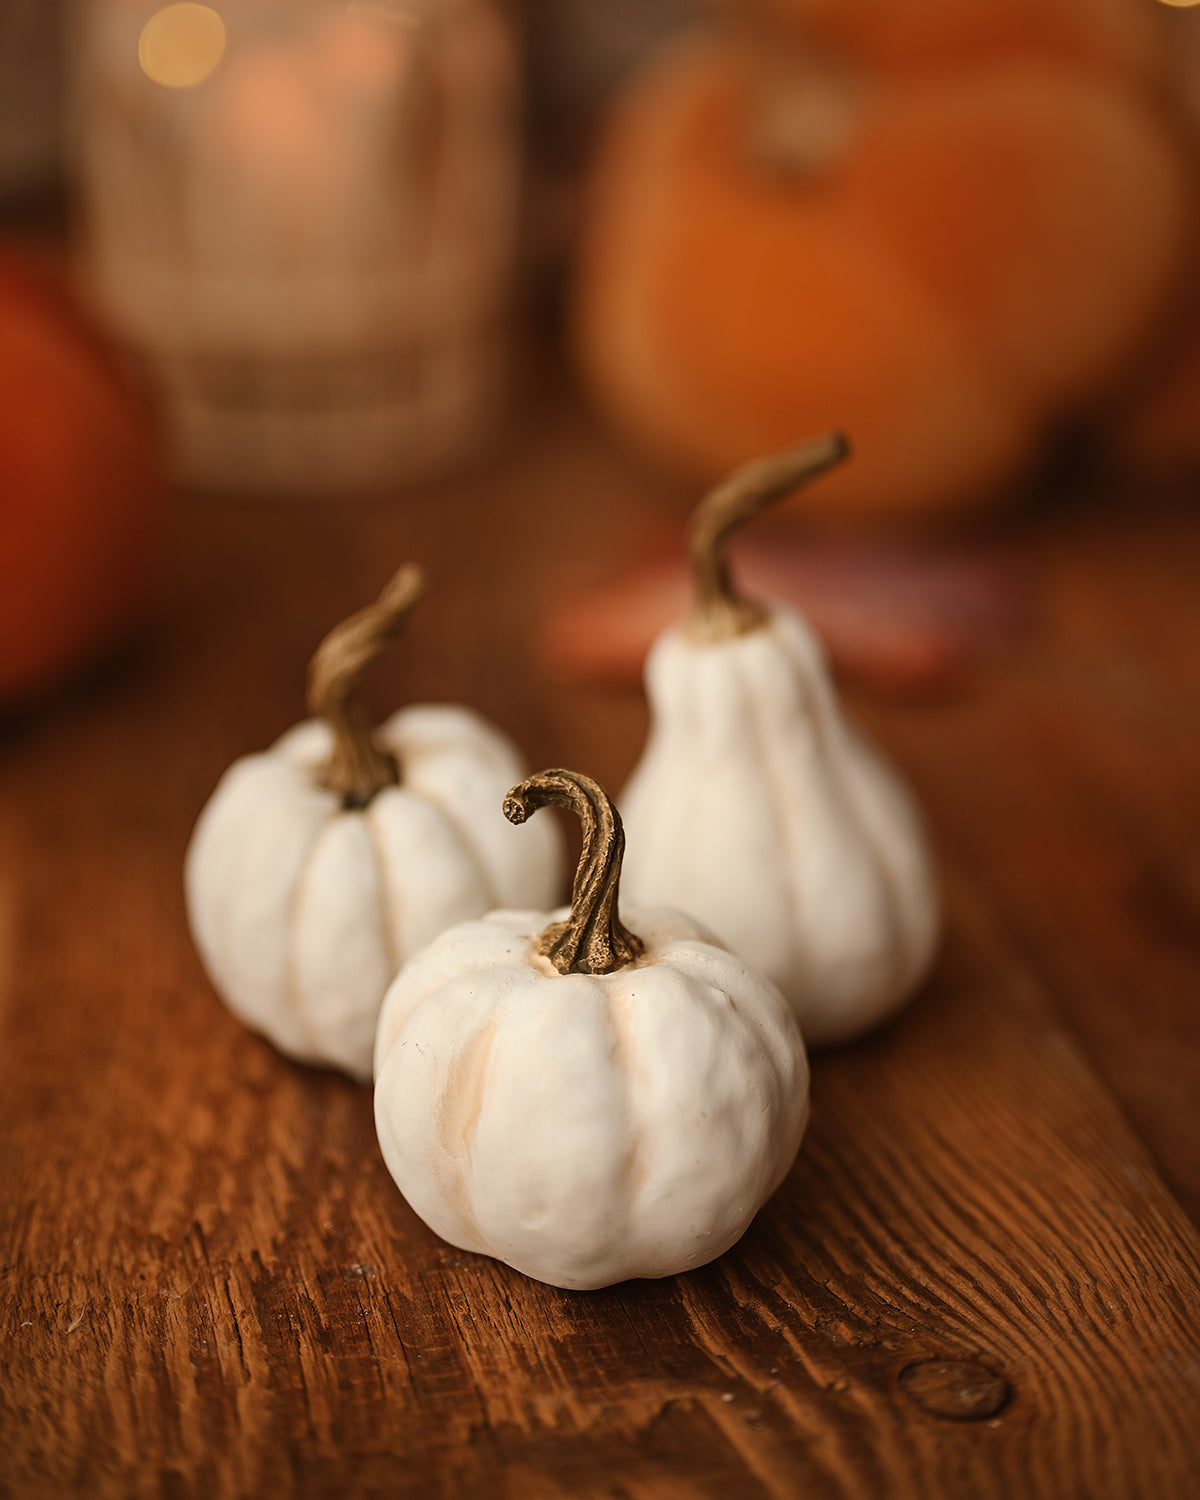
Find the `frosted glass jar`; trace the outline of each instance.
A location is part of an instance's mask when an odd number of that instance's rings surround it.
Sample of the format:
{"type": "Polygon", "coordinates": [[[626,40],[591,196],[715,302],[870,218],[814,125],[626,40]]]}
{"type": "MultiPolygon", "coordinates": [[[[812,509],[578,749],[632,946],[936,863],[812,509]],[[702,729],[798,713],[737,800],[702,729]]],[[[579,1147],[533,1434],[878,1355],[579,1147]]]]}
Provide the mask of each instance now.
{"type": "Polygon", "coordinates": [[[376,489],[455,465],[489,434],[501,406],[519,181],[517,71],[508,28],[487,0],[242,0],[165,7],[150,0],[81,0],[76,13],[73,135],[83,269],[95,301],[143,357],[161,392],[180,477],[203,487],[302,494],[376,489]]]}

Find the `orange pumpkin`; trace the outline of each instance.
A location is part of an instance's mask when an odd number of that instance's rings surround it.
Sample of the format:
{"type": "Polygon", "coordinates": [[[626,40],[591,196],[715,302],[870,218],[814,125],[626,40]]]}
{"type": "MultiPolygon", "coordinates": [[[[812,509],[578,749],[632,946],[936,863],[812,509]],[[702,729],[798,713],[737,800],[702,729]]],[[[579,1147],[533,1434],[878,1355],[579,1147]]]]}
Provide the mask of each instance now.
{"type": "Polygon", "coordinates": [[[143,602],[152,567],[162,511],[162,491],[155,426],[144,399],[69,296],[65,281],[47,267],[10,252],[0,257],[0,701],[16,700],[52,683],[112,641],[128,625],[143,602]]]}
{"type": "Polygon", "coordinates": [[[809,43],[891,72],[977,65],[982,61],[1036,57],[1146,79],[1159,76],[1163,64],[1161,27],[1150,6],[1123,0],[736,0],[741,13],[753,13],[789,29],[809,43]]]}
{"type": "Polygon", "coordinates": [[[1200,298],[1194,295],[1190,302],[1181,304],[1173,338],[1127,402],[1104,424],[1110,450],[1138,475],[1168,479],[1200,473],[1200,298]]]}
{"type": "MultiPolygon", "coordinates": [[[[712,479],[757,453],[781,448],[807,432],[839,427],[851,434],[857,460],[796,500],[806,514],[874,521],[933,517],[996,494],[1032,461],[1049,427],[1094,399],[1132,356],[1180,273],[1188,221],[1187,170],[1178,144],[1137,80],[1153,72],[1152,37],[1139,26],[1053,27],[1045,17],[1091,15],[1083,0],[970,0],[964,11],[977,28],[900,28],[903,46],[874,14],[954,16],[959,0],[901,0],[879,8],[865,0],[762,0],[810,21],[817,15],[847,50],[853,40],[876,67],[849,78],[844,136],[821,169],[765,171],[750,149],[779,100],[784,43],[767,47],[704,30],[650,62],[622,99],[601,139],[588,221],[578,259],[572,334],[581,369],[615,424],[651,454],[698,480],[712,479]],[[1022,51],[1004,43],[1007,9],[1028,19],[1035,39],[1022,51]],[[985,46],[987,16],[1000,36],[985,46]]],[[[1129,20],[1125,0],[1104,0],[1094,14],[1129,20]]]]}

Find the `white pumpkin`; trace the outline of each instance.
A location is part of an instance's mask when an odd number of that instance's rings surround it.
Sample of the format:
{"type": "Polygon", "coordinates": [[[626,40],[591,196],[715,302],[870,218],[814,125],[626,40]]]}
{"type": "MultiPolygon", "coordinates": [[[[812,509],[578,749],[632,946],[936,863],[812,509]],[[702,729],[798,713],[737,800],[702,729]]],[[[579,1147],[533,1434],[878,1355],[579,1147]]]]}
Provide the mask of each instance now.
{"type": "Polygon", "coordinates": [[[296,1060],[336,1067],[364,1081],[370,1080],[376,1023],[383,994],[402,962],[447,927],[501,904],[547,902],[558,891],[562,849],[556,827],[547,825],[532,842],[518,834],[497,812],[497,802],[523,769],[513,745],[475,713],[458,706],[418,705],[397,712],[375,732],[366,731],[351,691],[360,671],[399,624],[421,588],[417,571],[402,569],[378,603],[330,633],[314,658],[309,696],[329,718],[299,723],[265,752],[240,759],[225,773],[200,816],[185,860],[185,889],[192,934],[216,989],[239,1018],[296,1060]]]}
{"type": "Polygon", "coordinates": [[[571,908],[558,913],[501,911],[446,932],[406,965],[386,994],[376,1046],[375,1120],[384,1160],[407,1201],[436,1233],[460,1248],[493,1256],[534,1278],[565,1288],[596,1288],[634,1277],[663,1277],[707,1263],[734,1244],[793,1163],[808,1117],[808,1068],[800,1032],[781,994],[690,919],[669,910],[628,912],[636,937],[617,918],[617,887],[623,838],[615,808],[596,784],[577,773],[554,769],[528,779],[505,799],[505,813],[516,822],[550,801],[570,806],[584,818],[584,845],[571,908]]]}
{"type": "Polygon", "coordinates": [[[905,1002],[928,970],[938,939],[939,905],[930,852],[916,805],[896,773],[846,720],[839,706],[820,643],[798,613],[782,605],[763,609],[737,597],[721,551],[724,539],[738,521],[845,457],[845,439],[835,434],[743,468],[702,503],[693,522],[691,543],[699,603],[693,620],[665,632],[652,646],[645,672],[652,723],[645,751],[621,798],[630,844],[625,886],[631,900],[675,904],[708,925],[730,948],[773,980],[790,1000],[810,1046],[846,1041],[884,1018],[905,1002]]]}

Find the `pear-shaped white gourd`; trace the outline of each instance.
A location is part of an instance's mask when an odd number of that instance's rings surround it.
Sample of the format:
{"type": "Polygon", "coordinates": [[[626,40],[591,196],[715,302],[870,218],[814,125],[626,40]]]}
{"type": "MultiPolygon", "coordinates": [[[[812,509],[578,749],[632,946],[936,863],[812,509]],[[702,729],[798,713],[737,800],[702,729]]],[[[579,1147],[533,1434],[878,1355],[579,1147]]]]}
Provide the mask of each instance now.
{"type": "Polygon", "coordinates": [[[511,742],[471,710],[444,704],[403,708],[373,732],[355,691],[360,675],[398,629],[423,587],[419,570],[410,564],[398,572],[376,602],[330,632],[311,659],[308,700],[315,718],[295,726],[265,752],[241,758],[225,773],[199,817],[185,860],[185,890],[191,932],[214,985],[234,1014],[293,1059],[337,1068],[369,1082],[378,1012],[387,986],[404,960],[446,928],[497,906],[552,901],[558,891],[562,856],[558,829],[547,825],[532,842],[510,827],[496,809],[498,801],[524,769],[511,742]]]}
{"type": "Polygon", "coordinates": [[[533,1278],[569,1289],[597,1288],[635,1277],[663,1277],[704,1264],[733,1245],[789,1170],[808,1117],[808,1067],[799,1028],[780,993],[688,918],[668,910],[629,911],[636,935],[617,916],[623,834],[615,807],[596,783],[576,772],[549,769],[515,787],[503,804],[515,823],[549,802],[569,807],[581,815],[584,841],[570,908],[558,912],[500,911],[446,932],[407,964],[390,988],[382,1008],[376,1050],[375,1122],[385,1163],[409,1204],[438,1235],[463,1249],[494,1256],[533,1278]]]}
{"type": "Polygon", "coordinates": [[[692,619],[663,633],[650,649],[645,676],[651,719],[647,746],[620,800],[630,843],[625,885],[631,901],[669,903],[691,913],[779,986],[795,1010],[808,1045],[836,1044],[858,1035],[900,1007],[927,973],[938,939],[939,903],[931,859],[918,808],[898,776],[842,715],[820,642],[799,614],[784,605],[760,607],[740,598],[732,586],[723,549],[726,536],[741,521],[841,460],[848,452],[844,437],[836,433],[741,468],[702,502],[693,518],[690,540],[697,599],[692,619]]]}

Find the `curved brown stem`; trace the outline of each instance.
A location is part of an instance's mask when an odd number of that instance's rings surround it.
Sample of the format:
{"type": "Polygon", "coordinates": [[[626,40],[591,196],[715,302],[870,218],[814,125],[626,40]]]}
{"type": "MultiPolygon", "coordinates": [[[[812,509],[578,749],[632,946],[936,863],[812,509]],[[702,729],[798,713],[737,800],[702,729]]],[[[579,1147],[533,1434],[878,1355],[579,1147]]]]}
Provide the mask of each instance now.
{"type": "Polygon", "coordinates": [[[703,641],[722,641],[756,628],[766,618],[764,609],[739,595],[732,582],[724,546],[730,534],[745,521],[843,460],[851,450],[842,433],[833,431],[789,450],[752,461],[736,470],[700,502],[693,513],[689,529],[689,547],[697,602],[689,626],[692,636],[703,641]]]}
{"type": "Polygon", "coordinates": [[[309,664],[307,700],[310,713],[325,720],[333,730],[334,744],[330,757],[317,775],[321,785],[341,797],[344,807],[364,807],[380,789],[399,782],[399,768],[393,755],[376,744],[371,723],[357,692],[361,675],[399,631],[408,613],[424,591],[424,577],[418,565],[409,562],[396,571],[375,602],[347,618],[327,634],[319,644],[309,664]]]}
{"type": "Polygon", "coordinates": [[[509,792],[503,802],[504,815],[515,824],[523,823],[536,809],[552,804],[565,807],[578,814],[582,825],[582,849],[574,881],[571,912],[565,920],[549,925],[536,941],[536,951],[549,959],[558,973],[608,974],[636,960],[645,951],[642,940],[623,926],[618,914],[618,887],[625,840],[620,816],[606,792],[591,778],[571,770],[551,769],[532,775],[509,792]]]}

